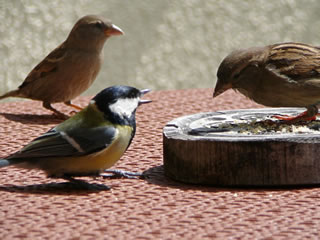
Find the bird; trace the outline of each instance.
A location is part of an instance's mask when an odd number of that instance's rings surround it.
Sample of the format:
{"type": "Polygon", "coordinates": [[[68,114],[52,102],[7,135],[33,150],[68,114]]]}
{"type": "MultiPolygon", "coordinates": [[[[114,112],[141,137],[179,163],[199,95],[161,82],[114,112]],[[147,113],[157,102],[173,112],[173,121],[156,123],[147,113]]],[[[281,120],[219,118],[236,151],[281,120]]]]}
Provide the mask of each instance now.
{"type": "Polygon", "coordinates": [[[79,106],[72,104],[71,100],[75,98],[88,89],[96,78],[100,70],[103,60],[103,48],[106,41],[109,37],[124,34],[124,32],[110,21],[100,16],[92,15],[88,15],[79,19],[73,27],[66,40],[45,57],[42,61],[33,68],[19,87],[0,96],[0,100],[6,98],[11,97],[26,98],[34,100],[42,101],[43,107],[50,110],[58,116],[65,117],[65,115],[51,106],[52,103],[62,102],[78,110],[82,110],[79,106]]]}
{"type": "Polygon", "coordinates": [[[315,120],[318,113],[317,103],[320,103],[320,48],[312,45],[294,42],[286,42],[259,47],[255,47],[233,51],[226,57],[223,60],[218,68],[217,75],[217,82],[214,90],[213,97],[216,97],[229,89],[234,89],[257,103],[267,106],[274,107],[303,107],[308,109],[296,116],[278,115],[273,116],[287,123],[315,120]]]}
{"type": "Polygon", "coordinates": [[[150,100],[144,100],[140,98],[151,90],[147,89],[141,90],[130,86],[117,85],[106,88],[97,94],[84,109],[74,115],[42,135],[36,138],[20,150],[0,160],[0,168],[13,165],[19,168],[34,169],[38,169],[44,171],[48,178],[61,178],[77,184],[86,184],[86,182],[75,177],[88,176],[96,177],[99,176],[109,176],[111,171],[118,176],[131,177],[139,176],[140,174],[117,170],[113,171],[107,169],[115,164],[129,147],[134,137],[136,130],[135,112],[138,106],[151,102],[150,100]]]}

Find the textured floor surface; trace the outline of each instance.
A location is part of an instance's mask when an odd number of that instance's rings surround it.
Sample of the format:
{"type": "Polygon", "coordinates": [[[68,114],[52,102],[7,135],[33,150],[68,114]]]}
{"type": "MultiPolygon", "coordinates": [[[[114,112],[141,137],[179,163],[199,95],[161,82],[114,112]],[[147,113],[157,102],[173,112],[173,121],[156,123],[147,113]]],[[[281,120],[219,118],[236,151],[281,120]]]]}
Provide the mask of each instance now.
{"type": "MultiPolygon", "coordinates": [[[[60,180],[47,179],[41,171],[16,169],[12,167],[0,169],[0,239],[150,239],[230,239],[234,238],[251,239],[259,238],[296,239],[307,238],[316,239],[320,234],[320,188],[310,187],[275,189],[255,189],[223,188],[189,185],[178,183],[166,178],[163,173],[162,142],[162,130],[166,122],[182,115],[226,109],[260,107],[238,94],[229,91],[212,101],[212,90],[206,89],[198,90],[160,91],[151,93],[145,96],[146,99],[153,99],[153,103],[141,107],[137,113],[137,133],[130,148],[114,168],[135,171],[147,171],[149,178],[145,180],[125,179],[84,179],[93,184],[105,184],[111,187],[111,191],[92,191],[76,189],[60,180]]],[[[36,101],[0,103],[0,157],[4,157],[20,148],[29,141],[46,131],[59,122],[36,101]]],[[[81,98],[74,102],[84,106],[89,98],[81,98]]],[[[69,108],[58,104],[57,108],[65,112],[71,111],[69,108]]]]}

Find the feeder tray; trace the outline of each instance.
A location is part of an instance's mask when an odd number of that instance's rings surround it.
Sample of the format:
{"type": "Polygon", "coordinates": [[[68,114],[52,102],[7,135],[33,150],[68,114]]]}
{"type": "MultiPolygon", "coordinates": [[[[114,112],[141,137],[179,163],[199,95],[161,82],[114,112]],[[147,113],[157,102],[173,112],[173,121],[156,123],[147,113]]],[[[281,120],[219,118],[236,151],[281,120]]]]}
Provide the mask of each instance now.
{"type": "Polygon", "coordinates": [[[164,127],[163,138],[165,174],[175,180],[189,183],[222,186],[274,186],[320,184],[320,120],[289,124],[271,117],[275,115],[287,115],[294,116],[299,114],[305,109],[297,108],[264,108],[262,109],[251,109],[224,111],[204,113],[180,117],[170,122],[164,127]]]}

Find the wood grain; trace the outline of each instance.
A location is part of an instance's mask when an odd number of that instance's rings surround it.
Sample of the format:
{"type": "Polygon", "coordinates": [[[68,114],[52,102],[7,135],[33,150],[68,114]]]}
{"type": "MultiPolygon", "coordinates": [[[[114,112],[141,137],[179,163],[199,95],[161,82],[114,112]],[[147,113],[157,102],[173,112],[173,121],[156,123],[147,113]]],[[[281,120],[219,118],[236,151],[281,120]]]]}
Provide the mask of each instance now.
{"type": "MultiPolygon", "coordinates": [[[[316,133],[314,134],[287,134],[261,135],[245,136],[240,134],[230,135],[222,133],[214,135],[191,135],[188,126],[193,122],[202,117],[207,117],[211,115],[220,117],[230,112],[241,111],[247,111],[249,110],[234,110],[216,113],[204,113],[186,116],[173,120],[166,125],[163,132],[164,166],[166,175],[176,180],[188,183],[224,186],[266,186],[289,185],[320,184],[320,135],[316,133]]],[[[250,110],[249,111],[278,113],[281,109],[274,110],[264,109],[250,110]]]]}

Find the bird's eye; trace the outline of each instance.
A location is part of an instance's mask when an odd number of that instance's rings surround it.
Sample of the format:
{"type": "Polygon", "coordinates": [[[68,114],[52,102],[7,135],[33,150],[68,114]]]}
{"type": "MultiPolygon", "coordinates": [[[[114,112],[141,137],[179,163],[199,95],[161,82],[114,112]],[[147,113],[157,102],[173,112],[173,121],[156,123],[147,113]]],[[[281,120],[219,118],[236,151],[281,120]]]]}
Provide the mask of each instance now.
{"type": "Polygon", "coordinates": [[[113,104],[117,102],[117,100],[116,99],[112,99],[111,101],[110,99],[110,104],[113,104]]]}
{"type": "Polygon", "coordinates": [[[240,71],[239,73],[236,73],[233,77],[234,79],[238,79],[240,75],[240,71]]]}
{"type": "Polygon", "coordinates": [[[97,28],[102,29],[103,27],[103,23],[99,21],[100,22],[96,22],[95,25],[97,28]]]}

